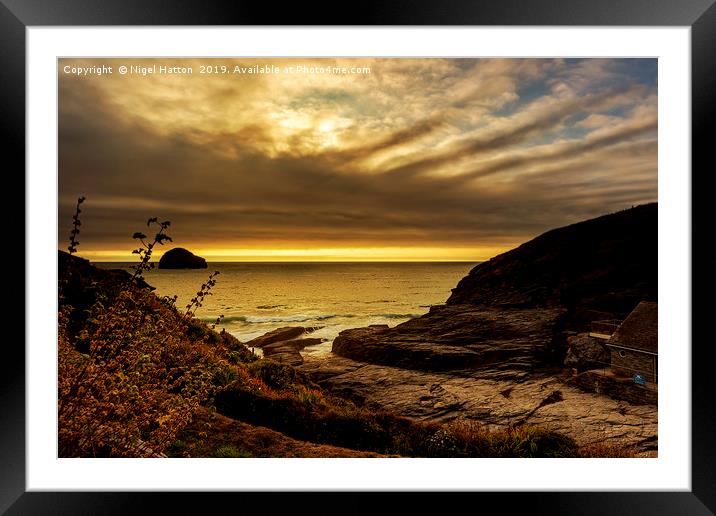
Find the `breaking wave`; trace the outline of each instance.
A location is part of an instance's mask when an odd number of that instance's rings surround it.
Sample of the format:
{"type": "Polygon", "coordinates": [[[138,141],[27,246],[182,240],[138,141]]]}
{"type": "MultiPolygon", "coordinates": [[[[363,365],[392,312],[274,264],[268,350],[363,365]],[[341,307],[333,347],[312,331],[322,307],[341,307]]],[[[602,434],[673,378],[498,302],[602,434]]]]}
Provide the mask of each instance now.
{"type": "MultiPolygon", "coordinates": [[[[350,314],[301,314],[281,316],[246,316],[242,315],[232,316],[225,316],[222,320],[223,323],[240,322],[251,324],[284,323],[295,323],[313,321],[320,321],[338,318],[353,318],[362,317],[368,319],[382,318],[389,319],[408,319],[420,316],[422,314],[411,314],[386,313],[382,314],[366,314],[362,315],[350,314]]],[[[216,321],[216,317],[201,317],[204,322],[212,322],[216,321]]]]}

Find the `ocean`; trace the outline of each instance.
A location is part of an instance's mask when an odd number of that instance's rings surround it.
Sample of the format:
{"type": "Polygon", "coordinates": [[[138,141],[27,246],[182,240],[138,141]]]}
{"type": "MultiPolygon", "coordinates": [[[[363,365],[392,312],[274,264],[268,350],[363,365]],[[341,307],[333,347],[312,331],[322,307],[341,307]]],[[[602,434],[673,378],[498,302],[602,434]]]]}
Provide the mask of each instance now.
{"type": "MultiPolygon", "coordinates": [[[[459,280],[475,266],[476,262],[425,263],[248,263],[209,263],[208,269],[190,270],[151,270],[145,273],[145,278],[159,296],[178,296],[176,304],[182,310],[213,271],[220,271],[215,284],[196,316],[212,324],[222,313],[224,317],[218,328],[224,328],[243,342],[282,326],[321,327],[311,335],[325,339],[322,344],[305,348],[302,353],[306,359],[319,357],[330,352],[333,340],[341,330],[376,324],[395,325],[426,313],[432,305],[444,303],[459,280]]],[[[95,263],[100,267],[129,269],[130,263],[106,263],[95,263]]]]}

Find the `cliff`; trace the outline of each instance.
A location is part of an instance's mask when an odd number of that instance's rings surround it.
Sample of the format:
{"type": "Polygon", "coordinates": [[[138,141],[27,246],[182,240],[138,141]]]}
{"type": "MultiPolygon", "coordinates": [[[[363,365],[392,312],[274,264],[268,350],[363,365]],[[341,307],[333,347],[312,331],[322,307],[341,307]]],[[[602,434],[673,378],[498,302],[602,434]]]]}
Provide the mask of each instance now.
{"type": "Polygon", "coordinates": [[[651,203],[549,231],[507,252],[478,265],[458,284],[447,301],[448,305],[467,304],[497,307],[551,307],[560,306],[570,310],[589,309],[617,313],[628,313],[642,300],[657,300],[657,231],[657,203],[651,203]]]}

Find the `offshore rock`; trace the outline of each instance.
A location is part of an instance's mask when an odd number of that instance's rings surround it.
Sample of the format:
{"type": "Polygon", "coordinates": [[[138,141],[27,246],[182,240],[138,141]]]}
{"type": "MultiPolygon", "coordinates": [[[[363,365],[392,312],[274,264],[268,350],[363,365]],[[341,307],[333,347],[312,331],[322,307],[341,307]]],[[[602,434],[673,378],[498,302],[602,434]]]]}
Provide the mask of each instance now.
{"type": "Polygon", "coordinates": [[[163,254],[159,261],[158,268],[161,269],[200,269],[207,268],[207,263],[205,259],[194,254],[183,248],[173,248],[163,254]]]}

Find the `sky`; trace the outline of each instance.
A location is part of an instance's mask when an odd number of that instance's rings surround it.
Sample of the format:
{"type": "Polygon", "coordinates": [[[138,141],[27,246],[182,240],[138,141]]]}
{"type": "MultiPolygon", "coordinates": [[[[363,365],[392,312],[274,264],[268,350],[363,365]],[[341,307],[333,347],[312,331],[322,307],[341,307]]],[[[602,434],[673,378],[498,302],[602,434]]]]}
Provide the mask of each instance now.
{"type": "Polygon", "coordinates": [[[657,59],[236,59],[59,59],[58,64],[59,109],[58,118],[58,247],[66,249],[77,197],[83,196],[78,255],[97,261],[134,261],[132,233],[145,230],[149,216],[171,221],[172,246],[182,246],[212,261],[483,261],[553,228],[657,200],[657,59]],[[190,68],[193,73],[118,73],[121,66],[190,68]],[[112,67],[112,73],[93,74],[101,66],[112,67]],[[256,66],[275,73],[248,73],[256,66]],[[201,66],[221,72],[203,74],[201,66]]]}

